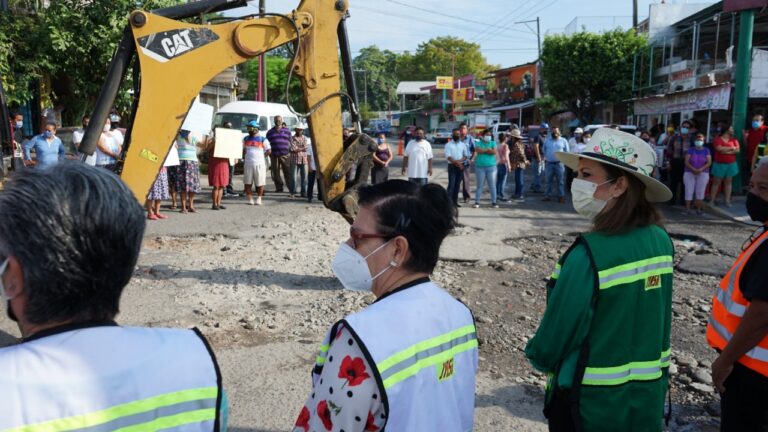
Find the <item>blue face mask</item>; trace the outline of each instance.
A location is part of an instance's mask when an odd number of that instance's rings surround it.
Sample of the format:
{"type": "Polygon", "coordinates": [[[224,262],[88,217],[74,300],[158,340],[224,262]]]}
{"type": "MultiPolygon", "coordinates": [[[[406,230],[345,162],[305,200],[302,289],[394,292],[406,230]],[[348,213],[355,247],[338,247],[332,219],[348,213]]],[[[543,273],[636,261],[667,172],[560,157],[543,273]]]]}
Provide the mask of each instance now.
{"type": "Polygon", "coordinates": [[[180,131],[180,136],[184,139],[188,139],[189,135],[189,132],[187,131],[182,131],[181,133],[180,131]]]}
{"type": "Polygon", "coordinates": [[[685,134],[684,135],[689,133],[689,128],[683,127],[680,130],[681,134],[685,134]]]}
{"type": "Polygon", "coordinates": [[[377,140],[378,144],[382,144],[386,141],[382,138],[378,138],[377,140]]]}
{"type": "Polygon", "coordinates": [[[49,131],[45,131],[43,134],[43,135],[47,140],[47,138],[51,138],[53,135],[53,133],[49,131]]]}
{"type": "Polygon", "coordinates": [[[18,129],[21,129],[23,126],[23,121],[18,121],[15,123],[15,127],[18,129]]]}
{"type": "Polygon", "coordinates": [[[761,121],[753,121],[752,124],[752,128],[755,129],[759,129],[763,124],[763,122],[761,121]]]}
{"type": "Polygon", "coordinates": [[[696,140],[694,143],[695,147],[703,147],[704,143],[704,142],[700,140],[696,140]]]}

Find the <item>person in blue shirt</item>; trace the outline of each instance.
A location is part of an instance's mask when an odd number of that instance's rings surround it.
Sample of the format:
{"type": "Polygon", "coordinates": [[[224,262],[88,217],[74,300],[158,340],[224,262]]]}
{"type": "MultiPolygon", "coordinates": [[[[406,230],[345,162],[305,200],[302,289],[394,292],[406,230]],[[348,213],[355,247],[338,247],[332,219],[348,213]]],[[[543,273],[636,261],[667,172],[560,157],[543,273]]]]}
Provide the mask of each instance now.
{"type": "Polygon", "coordinates": [[[56,124],[49,121],[46,125],[45,131],[40,135],[34,137],[24,145],[24,159],[26,167],[34,164],[37,168],[43,169],[54,165],[66,157],[66,152],[63,142],[56,135],[56,124]],[[32,148],[35,150],[35,163],[32,162],[31,153],[32,148]]]}
{"type": "Polygon", "coordinates": [[[543,157],[545,161],[546,188],[544,201],[550,201],[553,197],[553,190],[556,184],[557,190],[557,198],[560,203],[565,203],[565,168],[563,164],[556,156],[556,152],[570,152],[570,147],[568,141],[562,137],[559,128],[555,127],[552,131],[551,137],[544,141],[543,148],[543,157]]]}

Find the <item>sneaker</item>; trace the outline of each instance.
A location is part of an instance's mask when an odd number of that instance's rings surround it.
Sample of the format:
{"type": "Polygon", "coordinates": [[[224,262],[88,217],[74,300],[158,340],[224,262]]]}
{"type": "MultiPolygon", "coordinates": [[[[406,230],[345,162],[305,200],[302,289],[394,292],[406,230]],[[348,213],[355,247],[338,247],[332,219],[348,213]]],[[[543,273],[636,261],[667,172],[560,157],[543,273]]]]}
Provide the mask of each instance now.
{"type": "Polygon", "coordinates": [[[525,200],[524,196],[517,196],[519,197],[515,197],[515,200],[519,202],[524,202],[525,200]]]}
{"type": "Polygon", "coordinates": [[[499,208],[499,205],[496,203],[492,203],[492,208],[499,208]]]}
{"type": "Polygon", "coordinates": [[[727,202],[724,204],[726,208],[732,208],[732,203],[728,202],[727,202]]]}
{"type": "Polygon", "coordinates": [[[262,205],[262,199],[261,197],[257,197],[256,201],[256,205],[262,205]]]}
{"type": "Polygon", "coordinates": [[[704,210],[698,209],[696,211],[696,215],[698,216],[702,216],[704,212],[702,211],[704,210]]]}
{"type": "Polygon", "coordinates": [[[254,199],[251,197],[249,200],[249,205],[251,205],[251,206],[255,205],[254,199]]]}
{"type": "Polygon", "coordinates": [[[479,208],[480,206],[480,204],[478,203],[476,203],[471,207],[475,208],[479,208]]]}

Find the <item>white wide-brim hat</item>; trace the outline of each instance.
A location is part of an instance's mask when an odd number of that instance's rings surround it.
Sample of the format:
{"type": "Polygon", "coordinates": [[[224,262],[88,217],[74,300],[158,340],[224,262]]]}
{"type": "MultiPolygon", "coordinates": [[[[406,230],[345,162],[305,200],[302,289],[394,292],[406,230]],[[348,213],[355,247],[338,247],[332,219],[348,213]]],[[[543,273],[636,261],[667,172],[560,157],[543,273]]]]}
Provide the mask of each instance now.
{"type": "Polygon", "coordinates": [[[586,146],[585,150],[580,154],[561,152],[556,153],[557,158],[571,169],[577,170],[579,159],[583,158],[592,160],[621,169],[641,181],[646,186],[646,198],[651,202],[664,202],[672,199],[672,191],[664,184],[652,177],[653,170],[656,166],[656,153],[650,144],[635,136],[621,131],[608,128],[600,128],[595,131],[590,142],[586,146]]]}

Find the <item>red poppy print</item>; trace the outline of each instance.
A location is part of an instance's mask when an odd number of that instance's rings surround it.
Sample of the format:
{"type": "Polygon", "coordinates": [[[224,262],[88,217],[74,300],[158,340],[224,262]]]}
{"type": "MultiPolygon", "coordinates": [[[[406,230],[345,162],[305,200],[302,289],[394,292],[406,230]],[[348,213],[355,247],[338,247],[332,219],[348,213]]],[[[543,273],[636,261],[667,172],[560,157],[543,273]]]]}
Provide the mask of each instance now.
{"type": "Polygon", "coordinates": [[[366,371],[364,362],[362,358],[357,357],[353,359],[349,356],[346,356],[343,360],[339,372],[338,377],[347,380],[347,383],[351,386],[358,386],[371,376],[366,371]]]}
{"type": "Polygon", "coordinates": [[[369,411],[366,424],[364,431],[367,432],[377,432],[379,429],[379,427],[375,425],[374,420],[375,422],[373,414],[369,411]]]}
{"type": "Polygon", "coordinates": [[[294,427],[301,428],[306,432],[309,430],[310,413],[307,407],[305,405],[300,413],[294,427]]]}
{"type": "Polygon", "coordinates": [[[327,401],[323,400],[323,401],[319,402],[317,406],[317,415],[321,420],[326,430],[331,431],[333,427],[333,425],[331,417],[331,413],[328,406],[327,401]]]}

